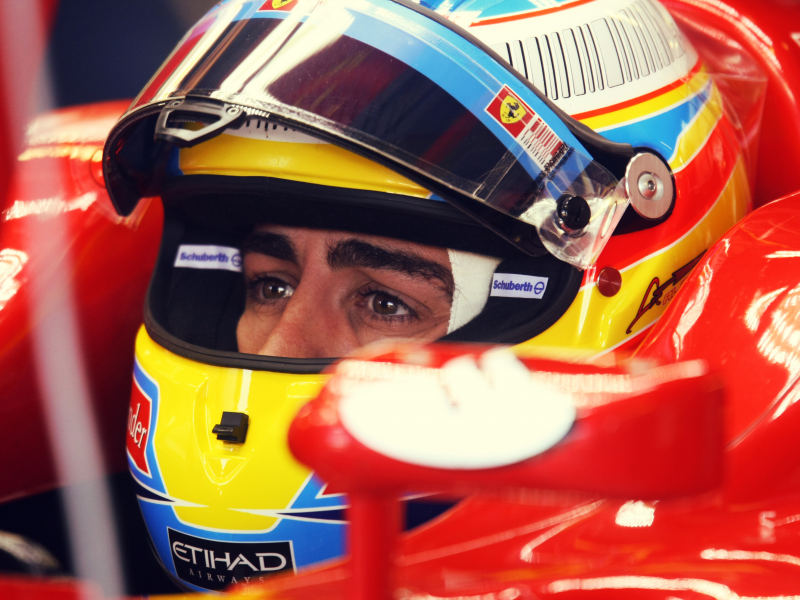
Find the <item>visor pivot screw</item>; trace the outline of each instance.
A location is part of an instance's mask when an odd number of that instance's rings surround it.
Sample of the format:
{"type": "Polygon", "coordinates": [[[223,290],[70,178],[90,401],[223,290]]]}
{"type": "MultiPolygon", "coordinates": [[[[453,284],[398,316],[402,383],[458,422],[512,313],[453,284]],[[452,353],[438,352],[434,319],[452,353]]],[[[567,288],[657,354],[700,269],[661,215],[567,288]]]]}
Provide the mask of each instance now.
{"type": "Polygon", "coordinates": [[[227,113],[230,115],[234,115],[239,113],[241,109],[238,107],[232,107],[234,106],[227,108],[227,113]]]}
{"type": "Polygon", "coordinates": [[[630,161],[626,169],[625,180],[625,189],[630,199],[631,206],[638,216],[648,220],[655,220],[665,218],[673,206],[676,199],[676,190],[671,170],[665,160],[653,152],[644,151],[634,156],[630,161]]]}
{"type": "Polygon", "coordinates": [[[223,412],[221,422],[213,427],[212,432],[217,435],[217,439],[226,442],[242,444],[245,442],[249,421],[248,415],[244,413],[234,412],[223,412]]]}
{"type": "Polygon", "coordinates": [[[663,184],[658,176],[653,173],[645,171],[640,174],[638,182],[639,191],[642,197],[648,200],[657,201],[660,199],[663,194],[664,188],[663,184]]]}
{"type": "Polygon", "coordinates": [[[581,230],[587,226],[591,218],[591,209],[587,201],[582,196],[572,196],[564,193],[558,201],[556,211],[562,229],[569,233],[570,232],[581,230]]]}

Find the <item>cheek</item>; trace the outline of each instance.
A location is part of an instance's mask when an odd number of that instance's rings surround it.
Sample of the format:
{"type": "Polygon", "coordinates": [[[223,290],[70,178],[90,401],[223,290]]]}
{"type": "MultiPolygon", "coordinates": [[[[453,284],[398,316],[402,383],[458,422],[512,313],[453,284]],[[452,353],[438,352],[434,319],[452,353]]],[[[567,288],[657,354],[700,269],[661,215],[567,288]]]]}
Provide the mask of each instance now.
{"type": "Polygon", "coordinates": [[[419,341],[432,342],[446,335],[447,333],[449,322],[449,311],[446,315],[442,315],[436,324],[426,331],[423,338],[419,341]]]}
{"type": "Polygon", "coordinates": [[[259,352],[279,320],[279,315],[259,313],[248,306],[240,318],[237,326],[237,330],[236,334],[237,338],[238,351],[243,353],[256,354],[259,352]]]}
{"type": "Polygon", "coordinates": [[[429,324],[422,325],[416,328],[412,328],[402,331],[382,331],[374,329],[366,329],[359,331],[358,347],[362,347],[375,342],[388,341],[393,339],[404,340],[411,340],[421,343],[427,343],[435,341],[447,334],[449,318],[433,325],[429,324]]]}

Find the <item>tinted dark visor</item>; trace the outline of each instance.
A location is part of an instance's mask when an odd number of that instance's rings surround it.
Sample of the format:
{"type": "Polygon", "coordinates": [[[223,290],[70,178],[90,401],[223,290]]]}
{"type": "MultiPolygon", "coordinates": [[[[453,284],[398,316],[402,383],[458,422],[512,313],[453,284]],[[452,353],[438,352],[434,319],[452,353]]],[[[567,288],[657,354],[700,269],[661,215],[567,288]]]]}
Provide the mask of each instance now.
{"type": "Polygon", "coordinates": [[[230,0],[218,6],[188,34],[113,131],[106,146],[105,170],[111,197],[120,212],[127,215],[142,196],[158,194],[158,169],[167,141],[181,145],[196,144],[248,115],[271,116],[387,165],[442,196],[529,254],[542,245],[554,255],[583,269],[593,263],[607,241],[629,200],[614,175],[594,160],[553,110],[495,58],[449,27],[415,9],[387,0],[296,1],[273,10],[274,2],[230,0]],[[573,223],[563,201],[578,196],[585,209],[573,223]],[[205,124],[200,130],[181,129],[186,120],[205,124]],[[151,140],[159,114],[158,141],[151,140]]]}

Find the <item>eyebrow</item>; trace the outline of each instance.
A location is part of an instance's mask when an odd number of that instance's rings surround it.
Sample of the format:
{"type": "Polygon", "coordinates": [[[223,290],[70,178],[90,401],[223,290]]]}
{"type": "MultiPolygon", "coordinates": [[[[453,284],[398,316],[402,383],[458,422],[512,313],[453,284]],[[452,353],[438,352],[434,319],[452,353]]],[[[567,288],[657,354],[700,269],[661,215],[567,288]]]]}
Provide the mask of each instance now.
{"type": "Polygon", "coordinates": [[[241,254],[256,253],[261,254],[297,264],[298,264],[297,253],[294,245],[288,237],[280,234],[268,232],[255,231],[247,236],[241,245],[241,254]]]}
{"type": "Polygon", "coordinates": [[[396,271],[415,278],[422,278],[426,280],[438,280],[448,296],[452,298],[454,291],[454,280],[450,270],[438,263],[424,258],[415,253],[404,250],[388,250],[351,237],[329,246],[327,260],[329,267],[334,270],[349,268],[367,268],[396,271]]]}

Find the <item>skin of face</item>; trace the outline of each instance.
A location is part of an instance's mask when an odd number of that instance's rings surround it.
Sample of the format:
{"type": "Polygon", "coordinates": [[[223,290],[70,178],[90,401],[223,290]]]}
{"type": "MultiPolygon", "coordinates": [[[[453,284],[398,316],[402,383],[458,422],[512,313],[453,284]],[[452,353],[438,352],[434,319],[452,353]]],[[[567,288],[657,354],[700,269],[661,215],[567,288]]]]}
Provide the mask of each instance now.
{"type": "Polygon", "coordinates": [[[246,306],[236,329],[239,352],[295,358],[322,358],[346,356],[366,344],[387,339],[412,339],[431,342],[447,333],[453,294],[453,282],[447,250],[435,247],[379,236],[274,225],[259,225],[242,245],[244,275],[247,292],[246,306]]]}

